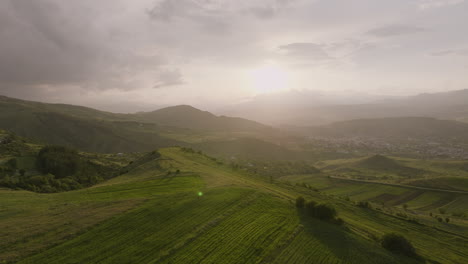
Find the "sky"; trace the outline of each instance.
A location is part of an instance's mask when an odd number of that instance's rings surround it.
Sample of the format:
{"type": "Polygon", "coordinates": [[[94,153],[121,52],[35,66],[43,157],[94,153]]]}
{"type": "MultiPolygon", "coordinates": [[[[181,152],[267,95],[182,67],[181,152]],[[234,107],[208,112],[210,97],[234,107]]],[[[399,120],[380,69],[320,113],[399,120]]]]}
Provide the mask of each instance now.
{"type": "Polygon", "coordinates": [[[346,95],[379,95],[402,96],[428,92],[438,92],[468,88],[468,0],[280,0],[86,0],[74,1],[52,0],[1,0],[0,5],[0,94],[31,100],[79,104],[116,112],[132,112],[179,104],[188,104],[207,109],[233,105],[261,96],[278,95],[301,91],[341,96],[346,95]]]}

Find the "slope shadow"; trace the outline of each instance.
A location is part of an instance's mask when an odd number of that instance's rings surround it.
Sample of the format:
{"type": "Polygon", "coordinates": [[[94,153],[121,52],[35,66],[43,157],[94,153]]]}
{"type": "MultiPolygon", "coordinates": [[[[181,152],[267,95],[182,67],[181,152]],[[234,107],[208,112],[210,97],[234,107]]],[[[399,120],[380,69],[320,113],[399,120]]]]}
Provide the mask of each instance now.
{"type": "MultiPolygon", "coordinates": [[[[323,245],[336,257],[345,263],[352,262],[352,260],[356,258],[356,251],[365,252],[368,262],[361,262],[364,263],[372,263],[372,260],[379,260],[388,259],[388,255],[381,251],[386,249],[378,250],[379,245],[367,240],[360,240],[352,235],[346,225],[341,226],[316,219],[308,215],[303,210],[298,210],[298,214],[300,218],[301,223],[304,227],[304,232],[320,242],[323,245]]],[[[392,254],[393,259],[393,263],[425,263],[425,260],[419,256],[413,257],[413,258],[398,254],[392,254]]]]}

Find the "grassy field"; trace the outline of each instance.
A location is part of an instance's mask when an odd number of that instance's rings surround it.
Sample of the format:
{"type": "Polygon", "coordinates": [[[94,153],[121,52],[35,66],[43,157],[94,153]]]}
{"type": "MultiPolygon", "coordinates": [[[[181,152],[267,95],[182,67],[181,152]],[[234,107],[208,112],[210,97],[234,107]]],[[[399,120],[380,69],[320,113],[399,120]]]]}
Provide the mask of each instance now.
{"type": "MultiPolygon", "coordinates": [[[[420,255],[428,260],[444,263],[463,263],[468,257],[466,233],[451,232],[425,224],[415,224],[387,213],[358,207],[351,202],[338,198],[345,193],[353,193],[353,199],[368,199],[377,193],[363,194],[367,191],[341,182],[337,188],[332,186],[334,179],[323,178],[309,180],[320,183],[319,192],[303,187],[279,182],[271,183],[253,175],[229,167],[216,160],[201,154],[186,152],[178,148],[160,150],[162,155],[160,159],[139,163],[128,173],[88,189],[52,194],[40,194],[22,191],[0,190],[0,236],[8,239],[0,239],[0,262],[37,263],[419,263],[415,260],[391,253],[380,247],[378,237],[388,232],[402,233],[412,241],[420,255]],[[308,199],[333,204],[345,222],[344,226],[334,225],[305,216],[295,208],[293,201],[300,194],[308,199]]],[[[405,192],[395,187],[382,186],[381,192],[405,192]]],[[[464,199],[445,205],[463,208],[464,199]]],[[[451,231],[464,225],[455,223],[451,231]]]]}

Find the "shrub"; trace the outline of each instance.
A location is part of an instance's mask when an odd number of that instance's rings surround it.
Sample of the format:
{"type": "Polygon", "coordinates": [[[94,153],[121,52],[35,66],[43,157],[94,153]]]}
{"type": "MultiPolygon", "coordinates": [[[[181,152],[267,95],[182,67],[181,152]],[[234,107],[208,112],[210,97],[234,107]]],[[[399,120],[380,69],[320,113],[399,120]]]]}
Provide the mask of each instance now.
{"type": "Polygon", "coordinates": [[[415,256],[416,254],[415,250],[411,243],[404,237],[401,235],[393,233],[388,233],[390,234],[386,234],[382,237],[382,241],[381,243],[382,247],[386,249],[395,253],[403,254],[407,256],[415,256]]]}
{"type": "Polygon", "coordinates": [[[439,212],[442,214],[445,214],[446,213],[446,209],[444,208],[439,208],[439,212]]]}
{"type": "Polygon", "coordinates": [[[296,207],[298,208],[302,208],[300,209],[304,208],[305,204],[305,200],[304,197],[300,196],[296,198],[296,207]]]}
{"type": "Polygon", "coordinates": [[[361,201],[359,202],[358,202],[357,206],[363,208],[371,208],[370,203],[366,201],[361,201]]]}

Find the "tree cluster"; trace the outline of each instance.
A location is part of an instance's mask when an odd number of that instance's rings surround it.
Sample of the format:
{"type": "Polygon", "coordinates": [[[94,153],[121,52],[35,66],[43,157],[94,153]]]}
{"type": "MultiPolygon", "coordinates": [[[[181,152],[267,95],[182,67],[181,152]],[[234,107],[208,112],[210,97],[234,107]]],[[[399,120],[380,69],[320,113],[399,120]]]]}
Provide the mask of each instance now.
{"type": "Polygon", "coordinates": [[[115,175],[117,170],[116,168],[111,168],[96,164],[83,157],[75,150],[66,147],[58,146],[46,146],[40,150],[36,157],[36,169],[40,174],[28,175],[24,169],[19,170],[19,177],[16,173],[16,159],[12,162],[8,162],[11,172],[0,180],[0,185],[10,188],[31,190],[31,191],[48,193],[73,190],[78,189],[96,184],[115,175]]]}
{"type": "Polygon", "coordinates": [[[303,210],[306,215],[319,219],[323,221],[331,222],[339,225],[343,224],[343,220],[337,217],[337,212],[333,205],[320,203],[318,204],[314,201],[307,201],[300,195],[296,200],[296,207],[301,210],[303,210]]]}
{"type": "Polygon", "coordinates": [[[381,244],[383,248],[384,248],[395,253],[401,254],[412,257],[416,256],[416,252],[414,246],[410,243],[411,242],[401,235],[394,233],[388,233],[390,234],[385,234],[382,238],[381,244]]]}

